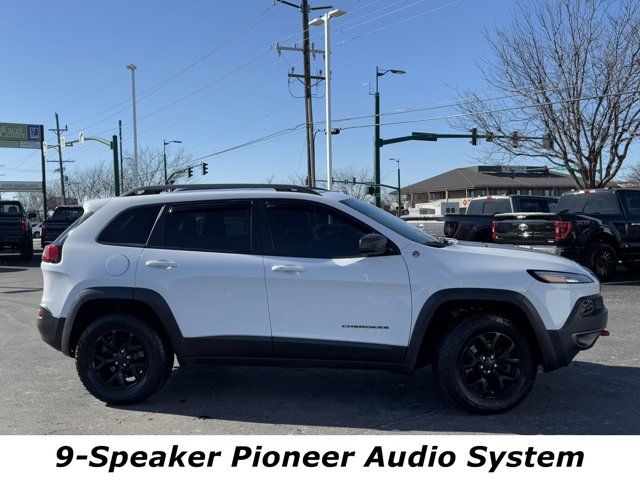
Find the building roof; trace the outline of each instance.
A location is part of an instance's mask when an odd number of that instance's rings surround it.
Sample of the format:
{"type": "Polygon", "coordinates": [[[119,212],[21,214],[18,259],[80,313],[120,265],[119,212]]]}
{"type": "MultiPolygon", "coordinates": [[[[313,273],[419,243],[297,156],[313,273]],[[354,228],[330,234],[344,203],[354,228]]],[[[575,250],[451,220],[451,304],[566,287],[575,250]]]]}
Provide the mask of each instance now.
{"type": "Polygon", "coordinates": [[[402,194],[421,193],[448,190],[458,190],[484,188],[519,189],[576,188],[576,184],[569,175],[551,171],[543,174],[541,167],[516,167],[516,172],[513,179],[509,171],[509,167],[476,166],[474,167],[458,168],[407,186],[402,189],[402,194]]]}

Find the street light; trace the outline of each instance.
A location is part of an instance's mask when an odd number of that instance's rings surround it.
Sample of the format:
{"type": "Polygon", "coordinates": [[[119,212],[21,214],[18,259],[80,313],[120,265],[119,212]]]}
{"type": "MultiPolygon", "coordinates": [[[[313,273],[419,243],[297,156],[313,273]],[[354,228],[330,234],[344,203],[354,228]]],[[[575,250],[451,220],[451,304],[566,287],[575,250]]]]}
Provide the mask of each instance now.
{"type": "Polygon", "coordinates": [[[330,49],[330,20],[347,14],[346,10],[336,9],[330,11],[315,19],[309,22],[309,26],[319,26],[324,25],[325,41],[325,87],[326,129],[326,152],[327,174],[327,189],[332,191],[332,155],[331,100],[331,75],[330,58],[331,54],[330,49]]]}
{"type": "Polygon", "coordinates": [[[183,142],[179,140],[172,140],[168,141],[163,139],[163,153],[164,175],[164,184],[167,185],[168,178],[167,173],[167,163],[166,150],[166,146],[172,143],[180,144],[183,142]]]}
{"type": "Polygon", "coordinates": [[[397,164],[397,179],[398,201],[397,214],[399,218],[400,217],[402,208],[401,207],[401,190],[400,169],[400,159],[398,158],[392,158],[388,159],[391,161],[395,161],[397,164]]]}
{"type": "Polygon", "coordinates": [[[405,74],[406,71],[398,69],[380,69],[377,65],[376,70],[376,89],[374,94],[375,102],[374,138],[374,149],[375,153],[374,158],[374,173],[375,203],[379,208],[381,203],[380,186],[381,181],[380,162],[380,103],[379,78],[389,73],[399,75],[405,74]]]}
{"type": "Polygon", "coordinates": [[[133,63],[125,67],[131,71],[132,91],[132,106],[133,128],[134,157],[134,180],[137,186],[139,186],[140,180],[139,174],[138,155],[137,130],[136,98],[135,81],[135,71],[137,67],[133,63]]]}

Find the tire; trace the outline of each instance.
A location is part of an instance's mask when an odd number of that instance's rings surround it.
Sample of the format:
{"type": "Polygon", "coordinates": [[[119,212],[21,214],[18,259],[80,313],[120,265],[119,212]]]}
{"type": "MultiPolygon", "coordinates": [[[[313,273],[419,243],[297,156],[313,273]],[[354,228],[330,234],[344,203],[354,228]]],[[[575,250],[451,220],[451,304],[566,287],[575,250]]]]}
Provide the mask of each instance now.
{"type": "Polygon", "coordinates": [[[453,325],[441,338],[437,347],[432,367],[439,387],[446,396],[466,409],[476,413],[487,414],[502,413],[515,407],[528,395],[535,381],[537,370],[537,366],[531,346],[525,334],[507,318],[488,313],[483,313],[470,316],[453,325]]]}
{"type": "Polygon", "coordinates": [[[31,261],[33,257],[33,243],[30,239],[29,243],[20,248],[20,259],[23,261],[31,261]]]}
{"type": "Polygon", "coordinates": [[[607,243],[598,242],[593,244],[589,250],[587,264],[588,268],[597,276],[600,281],[604,282],[610,280],[616,272],[618,264],[618,256],[614,247],[607,243]]]}
{"type": "Polygon", "coordinates": [[[159,390],[171,374],[173,363],[173,352],[170,346],[164,343],[157,331],[138,317],[127,314],[108,314],[98,318],[85,329],[80,338],[75,350],[76,370],[85,388],[95,397],[109,404],[122,405],[140,402],[159,390]]]}

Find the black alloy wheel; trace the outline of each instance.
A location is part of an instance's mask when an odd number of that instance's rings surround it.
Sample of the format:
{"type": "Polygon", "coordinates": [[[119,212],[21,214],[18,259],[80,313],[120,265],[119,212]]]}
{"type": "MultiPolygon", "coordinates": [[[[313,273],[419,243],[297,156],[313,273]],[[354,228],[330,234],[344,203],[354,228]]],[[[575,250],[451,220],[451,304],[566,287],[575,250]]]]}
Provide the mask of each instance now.
{"type": "Polygon", "coordinates": [[[175,356],[170,343],[164,340],[157,330],[143,319],[131,314],[112,313],[104,315],[92,321],[82,333],[75,348],[76,369],[85,388],[95,397],[109,404],[120,405],[136,403],[148,397],[161,388],[171,373],[175,356]]]}
{"type": "Polygon", "coordinates": [[[130,331],[115,329],[104,333],[96,340],[92,354],[92,362],[91,367],[94,371],[97,378],[105,385],[118,390],[132,387],[138,384],[146,375],[148,368],[148,349],[140,338],[130,331]]]}
{"type": "Polygon", "coordinates": [[[502,315],[489,312],[478,312],[458,321],[441,335],[434,356],[432,366],[438,385],[444,394],[465,408],[476,413],[491,414],[504,412],[518,405],[529,393],[535,381],[538,364],[534,351],[534,344],[520,324],[502,315]]]}
{"type": "Polygon", "coordinates": [[[617,269],[618,263],[618,258],[615,249],[611,246],[605,243],[598,243],[593,246],[591,252],[589,266],[590,268],[600,281],[606,281],[612,278],[617,269]]]}
{"type": "Polygon", "coordinates": [[[484,332],[472,339],[462,351],[458,360],[458,367],[460,375],[466,387],[471,391],[482,398],[493,399],[502,397],[508,394],[516,385],[524,380],[523,371],[520,367],[522,363],[518,349],[513,339],[507,335],[499,332],[484,332]]]}

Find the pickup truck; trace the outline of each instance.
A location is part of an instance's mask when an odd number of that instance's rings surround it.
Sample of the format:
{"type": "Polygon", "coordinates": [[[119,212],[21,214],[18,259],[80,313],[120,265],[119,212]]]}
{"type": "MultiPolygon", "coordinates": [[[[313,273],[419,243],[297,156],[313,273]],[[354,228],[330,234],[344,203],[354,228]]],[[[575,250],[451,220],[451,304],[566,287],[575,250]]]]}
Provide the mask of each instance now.
{"type": "Polygon", "coordinates": [[[7,247],[13,251],[19,251],[22,260],[27,261],[31,260],[33,253],[33,245],[31,228],[28,219],[20,202],[11,200],[0,200],[0,251],[7,247]]]}
{"type": "Polygon", "coordinates": [[[84,210],[82,206],[66,206],[58,206],[50,217],[42,223],[41,230],[41,243],[43,250],[46,245],[53,243],[58,236],[62,233],[83,214],[84,210]]]}
{"type": "Polygon", "coordinates": [[[497,243],[505,243],[534,249],[549,247],[553,248],[555,253],[577,261],[592,270],[601,281],[609,280],[615,273],[620,259],[626,268],[632,271],[640,272],[640,189],[599,189],[570,192],[561,196],[557,206],[557,214],[513,214],[497,215],[493,225],[493,240],[497,243]]]}
{"type": "Polygon", "coordinates": [[[539,212],[548,213],[555,212],[555,207],[558,199],[553,197],[518,195],[491,195],[483,197],[478,197],[471,200],[464,214],[449,214],[445,215],[444,233],[445,237],[463,240],[481,242],[492,242],[492,223],[496,214],[519,212],[539,212]]]}

